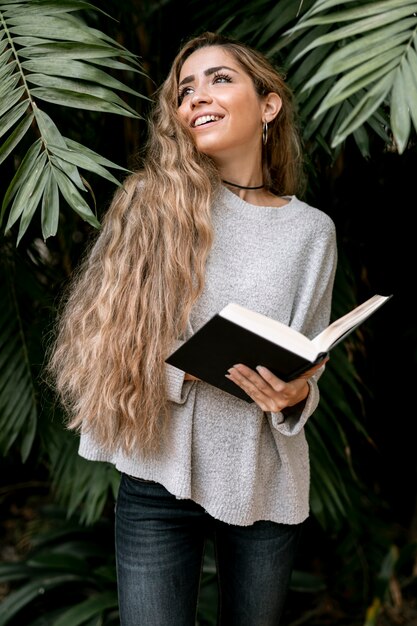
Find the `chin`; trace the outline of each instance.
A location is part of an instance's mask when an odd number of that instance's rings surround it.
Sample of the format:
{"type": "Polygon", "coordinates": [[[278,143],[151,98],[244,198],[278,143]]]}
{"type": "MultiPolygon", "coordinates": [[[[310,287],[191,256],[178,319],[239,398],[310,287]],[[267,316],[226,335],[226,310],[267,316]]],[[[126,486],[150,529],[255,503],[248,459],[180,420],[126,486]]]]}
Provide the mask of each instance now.
{"type": "Polygon", "coordinates": [[[216,152],[215,148],[206,142],[196,141],[196,146],[199,152],[203,153],[209,156],[212,156],[214,152],[216,152]]]}
{"type": "Polygon", "coordinates": [[[209,156],[213,156],[222,152],[224,148],[221,145],[219,140],[214,138],[210,139],[207,137],[196,137],[195,140],[196,146],[199,151],[209,156]]]}

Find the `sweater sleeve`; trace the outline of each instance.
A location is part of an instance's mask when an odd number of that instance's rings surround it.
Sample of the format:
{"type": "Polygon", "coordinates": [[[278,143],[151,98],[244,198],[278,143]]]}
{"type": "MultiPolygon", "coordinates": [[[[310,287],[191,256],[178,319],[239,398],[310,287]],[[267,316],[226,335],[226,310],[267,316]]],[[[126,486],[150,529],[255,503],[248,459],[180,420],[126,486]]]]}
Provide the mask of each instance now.
{"type": "Polygon", "coordinates": [[[281,433],[282,435],[291,436],[297,435],[305,425],[308,419],[313,413],[317,407],[319,402],[320,396],[318,385],[318,379],[322,373],[322,369],[307,381],[309,386],[309,393],[305,401],[294,407],[294,411],[289,410],[285,415],[281,412],[270,412],[268,415],[270,420],[271,426],[281,433]]]}
{"type": "Polygon", "coordinates": [[[315,228],[310,234],[310,239],[305,243],[307,250],[303,262],[303,270],[299,277],[299,281],[294,300],[291,321],[290,325],[311,339],[329,325],[334,282],[337,265],[337,247],[335,227],[333,222],[327,216],[316,223],[315,228]]]}

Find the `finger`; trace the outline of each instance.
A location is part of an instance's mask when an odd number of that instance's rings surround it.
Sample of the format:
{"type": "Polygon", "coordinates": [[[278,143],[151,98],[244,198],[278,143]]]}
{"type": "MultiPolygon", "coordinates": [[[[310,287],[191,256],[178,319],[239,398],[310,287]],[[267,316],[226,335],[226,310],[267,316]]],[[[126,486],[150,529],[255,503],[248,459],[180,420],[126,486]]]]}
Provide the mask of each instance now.
{"type": "Polygon", "coordinates": [[[226,374],[226,377],[243,390],[257,405],[264,412],[273,410],[269,403],[268,398],[261,393],[246,379],[242,377],[235,373],[236,374],[226,374]]]}
{"type": "Polygon", "coordinates": [[[273,391],[268,382],[263,379],[256,371],[242,364],[238,364],[229,369],[229,373],[238,384],[245,386],[245,390],[250,389],[258,390],[267,395],[273,391]]]}
{"type": "Polygon", "coordinates": [[[281,379],[270,371],[270,370],[263,366],[256,366],[256,370],[259,374],[275,391],[280,392],[285,388],[286,383],[281,379]]]}
{"type": "Polygon", "coordinates": [[[229,369],[233,369],[235,370],[241,374],[249,378],[251,374],[256,374],[255,370],[243,364],[239,363],[234,365],[229,369]]]}
{"type": "Polygon", "coordinates": [[[277,402],[276,398],[273,397],[274,391],[269,384],[253,371],[245,366],[236,366],[229,369],[229,373],[226,377],[243,389],[251,399],[255,401],[260,408],[264,411],[277,411],[281,409],[280,405],[277,402]]]}

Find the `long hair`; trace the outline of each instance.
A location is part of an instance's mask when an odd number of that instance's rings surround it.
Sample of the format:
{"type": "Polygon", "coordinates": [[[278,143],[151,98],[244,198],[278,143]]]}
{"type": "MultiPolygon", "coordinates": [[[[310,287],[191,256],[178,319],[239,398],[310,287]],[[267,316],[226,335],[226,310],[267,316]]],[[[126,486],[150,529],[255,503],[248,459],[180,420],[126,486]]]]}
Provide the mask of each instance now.
{"type": "Polygon", "coordinates": [[[204,288],[205,266],[212,242],[211,205],[220,184],[219,174],[212,160],[197,150],[190,132],[181,122],[177,114],[179,73],[186,58],[197,49],[208,46],[224,46],[251,76],[259,96],[274,91],[282,98],[283,106],[276,120],[270,125],[268,142],[263,155],[264,181],[267,188],[280,195],[295,193],[299,179],[301,159],[297,133],[294,124],[291,94],[282,78],[263,56],[245,45],[212,33],[204,33],[188,42],[179,52],[166,79],[158,91],[149,123],[149,131],[143,168],[127,177],[122,188],[117,191],[106,214],[98,237],[76,272],[63,299],[54,340],[49,352],[47,371],[68,416],[68,428],[89,431],[99,446],[108,451],[120,449],[128,453],[138,447],[145,453],[157,450],[169,415],[169,404],[166,399],[165,360],[176,339],[183,337],[192,307],[204,288]]]}

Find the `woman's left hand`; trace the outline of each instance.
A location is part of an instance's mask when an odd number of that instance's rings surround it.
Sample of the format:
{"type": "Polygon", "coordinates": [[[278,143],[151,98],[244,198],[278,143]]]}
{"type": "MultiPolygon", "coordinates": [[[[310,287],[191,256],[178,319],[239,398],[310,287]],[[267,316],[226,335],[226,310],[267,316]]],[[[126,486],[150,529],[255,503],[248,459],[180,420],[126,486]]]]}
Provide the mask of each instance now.
{"type": "Polygon", "coordinates": [[[263,366],[259,366],[254,370],[242,364],[237,364],[228,370],[227,378],[231,380],[245,391],[256,403],[263,411],[275,412],[279,412],[288,407],[293,406],[304,400],[308,396],[309,388],[307,381],[327,360],[315,366],[307,371],[301,376],[289,382],[285,382],[276,376],[269,370],[263,366]]]}

